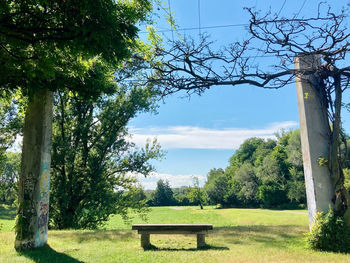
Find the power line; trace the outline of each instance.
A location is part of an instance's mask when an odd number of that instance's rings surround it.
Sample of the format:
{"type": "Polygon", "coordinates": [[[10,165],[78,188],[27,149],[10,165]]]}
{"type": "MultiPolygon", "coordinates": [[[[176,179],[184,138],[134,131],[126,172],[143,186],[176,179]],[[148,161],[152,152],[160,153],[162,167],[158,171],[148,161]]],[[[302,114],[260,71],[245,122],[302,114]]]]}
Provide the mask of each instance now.
{"type": "Polygon", "coordinates": [[[286,3],[286,0],[284,0],[284,1],[281,8],[280,9],[277,15],[278,16],[279,16],[286,3]]]}
{"type": "MultiPolygon", "coordinates": [[[[286,3],[286,0],[284,0],[284,1],[277,15],[277,18],[279,16],[283,9],[286,3]]],[[[257,55],[261,52],[258,50],[255,57],[254,56],[253,63],[254,63],[256,58],[260,56],[257,55]]],[[[262,49],[263,45],[263,43],[260,47],[260,51],[262,49]]],[[[270,28],[271,30],[271,27],[270,28]]]]}
{"type": "Polygon", "coordinates": [[[201,33],[201,17],[200,4],[200,0],[198,0],[198,6],[197,4],[198,14],[198,20],[199,32],[199,36],[201,33]]]}
{"type": "MultiPolygon", "coordinates": [[[[218,25],[214,26],[198,27],[180,28],[176,29],[179,31],[187,31],[203,29],[212,29],[221,28],[236,27],[240,27],[249,26],[249,24],[228,24],[226,25],[218,25]]],[[[170,32],[173,30],[171,29],[166,29],[164,30],[160,30],[156,32],[163,33],[170,32]]],[[[148,33],[145,31],[143,31],[139,33],[148,33]]]]}
{"type": "Polygon", "coordinates": [[[304,1],[298,12],[294,17],[295,18],[297,18],[298,17],[306,2],[306,0],[304,0],[304,1]]]}

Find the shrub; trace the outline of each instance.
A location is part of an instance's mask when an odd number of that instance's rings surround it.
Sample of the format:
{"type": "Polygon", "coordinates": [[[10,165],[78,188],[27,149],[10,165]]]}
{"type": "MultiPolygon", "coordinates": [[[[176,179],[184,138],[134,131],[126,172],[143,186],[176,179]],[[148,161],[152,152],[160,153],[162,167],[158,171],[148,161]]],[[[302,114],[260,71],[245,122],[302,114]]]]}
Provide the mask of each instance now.
{"type": "Polygon", "coordinates": [[[307,235],[307,240],[308,244],[311,248],[316,250],[337,252],[346,253],[350,252],[350,230],[346,224],[344,218],[339,216],[335,215],[331,208],[327,214],[319,213],[317,215],[313,226],[311,230],[307,235]]]}

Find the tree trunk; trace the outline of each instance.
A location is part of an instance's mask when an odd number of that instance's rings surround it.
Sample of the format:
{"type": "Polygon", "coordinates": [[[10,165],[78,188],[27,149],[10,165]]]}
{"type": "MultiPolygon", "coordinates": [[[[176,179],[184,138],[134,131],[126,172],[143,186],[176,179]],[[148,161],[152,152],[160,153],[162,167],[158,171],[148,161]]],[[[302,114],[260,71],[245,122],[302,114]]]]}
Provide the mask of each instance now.
{"type": "Polygon", "coordinates": [[[52,122],[52,114],[53,96],[52,92],[47,89],[39,89],[34,91],[29,101],[25,116],[21,165],[21,169],[19,181],[19,188],[18,201],[19,205],[17,213],[15,249],[20,250],[29,249],[45,245],[47,241],[48,224],[50,178],[51,146],[52,122]]]}
{"type": "Polygon", "coordinates": [[[336,215],[344,217],[346,221],[348,226],[350,226],[350,208],[348,207],[349,195],[344,185],[344,177],[341,157],[340,154],[340,147],[341,125],[341,117],[342,97],[341,78],[339,74],[335,74],[334,79],[335,97],[334,108],[335,106],[334,119],[332,125],[333,126],[329,159],[329,168],[331,172],[331,176],[335,191],[333,199],[334,205],[334,211],[336,215]]]}

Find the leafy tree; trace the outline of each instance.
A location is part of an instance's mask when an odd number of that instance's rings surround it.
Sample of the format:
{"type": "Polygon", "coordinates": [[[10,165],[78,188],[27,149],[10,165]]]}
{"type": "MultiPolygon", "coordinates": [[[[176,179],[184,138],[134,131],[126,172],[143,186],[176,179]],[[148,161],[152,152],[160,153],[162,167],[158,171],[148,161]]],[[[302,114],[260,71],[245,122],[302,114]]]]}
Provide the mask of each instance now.
{"type": "Polygon", "coordinates": [[[287,201],[286,193],[282,188],[281,190],[280,185],[274,183],[270,183],[268,184],[263,184],[259,186],[258,191],[258,197],[261,201],[264,208],[272,208],[277,207],[282,204],[285,204],[287,201]]]}
{"type": "Polygon", "coordinates": [[[152,204],[155,206],[166,206],[173,205],[175,200],[174,201],[173,193],[172,189],[171,189],[168,181],[164,181],[160,179],[157,183],[157,186],[154,192],[153,193],[152,200],[152,204]]]}
{"type": "MultiPolygon", "coordinates": [[[[84,82],[80,77],[94,67],[93,61],[98,58],[112,66],[116,67],[125,59],[130,57],[132,48],[136,43],[137,34],[138,30],[136,24],[145,20],[152,7],[151,2],[147,0],[124,0],[116,1],[112,0],[102,1],[87,0],[77,1],[35,1],[31,0],[9,1],[1,1],[0,8],[0,61],[3,66],[0,78],[0,90],[9,93],[19,88],[28,98],[28,106],[26,114],[23,138],[23,149],[35,144],[31,134],[35,132],[35,125],[42,125],[39,120],[36,124],[33,118],[35,108],[44,111],[50,119],[52,95],[51,91],[68,89],[72,90],[80,85],[66,85],[70,82],[77,80],[84,82]]],[[[36,246],[33,239],[36,214],[34,188],[38,178],[39,171],[34,172],[27,167],[40,167],[40,159],[30,158],[31,152],[23,150],[23,159],[33,163],[22,164],[19,187],[19,207],[16,228],[16,249],[27,249],[36,246]]],[[[105,90],[95,91],[92,86],[87,90],[97,95],[105,90]]],[[[50,125],[45,125],[44,134],[50,132],[50,125]]],[[[47,138],[44,142],[50,147],[47,138]]]]}
{"type": "Polygon", "coordinates": [[[4,202],[13,203],[17,198],[17,182],[19,177],[20,163],[20,154],[7,151],[13,144],[17,136],[21,133],[23,122],[23,118],[21,114],[21,105],[18,101],[18,94],[14,94],[14,96],[0,96],[0,202],[4,202]]]}
{"type": "Polygon", "coordinates": [[[235,166],[235,164],[241,164],[245,162],[249,162],[253,165],[256,160],[256,156],[254,156],[254,154],[257,149],[260,145],[264,143],[264,140],[260,138],[257,138],[253,137],[255,138],[250,138],[244,141],[237,151],[237,153],[230,158],[230,162],[231,166],[235,166]]]}
{"type": "Polygon", "coordinates": [[[219,204],[223,207],[227,207],[226,197],[229,190],[229,181],[228,183],[229,178],[228,177],[225,173],[223,169],[211,169],[208,174],[207,181],[205,184],[204,189],[208,198],[209,203],[211,204],[215,204],[215,205],[219,204]]]}
{"type": "Polygon", "coordinates": [[[288,141],[288,145],[286,147],[286,151],[288,158],[288,162],[290,163],[299,169],[302,169],[303,165],[302,154],[301,145],[300,134],[300,130],[298,129],[292,132],[291,133],[288,141]]]}
{"type": "Polygon", "coordinates": [[[20,164],[20,153],[6,152],[0,166],[0,202],[8,203],[12,205],[17,198],[17,184],[19,176],[20,164]]]}
{"type": "Polygon", "coordinates": [[[152,7],[149,0],[123,1],[96,1],[90,0],[74,1],[45,1],[23,0],[11,1],[5,0],[0,3],[0,27],[1,47],[0,60],[3,66],[0,81],[0,89],[9,90],[19,87],[26,89],[32,88],[39,89],[42,83],[54,78],[55,74],[60,71],[69,72],[74,64],[65,62],[70,60],[77,61],[77,57],[89,57],[100,56],[106,61],[117,64],[121,59],[130,56],[130,46],[137,35],[137,22],[145,20],[152,7]]]}
{"type": "MultiPolygon", "coordinates": [[[[118,213],[127,218],[127,207],[143,212],[145,201],[140,195],[143,191],[137,188],[135,178],[130,177],[129,173],[134,172],[146,175],[154,169],[148,162],[151,159],[162,157],[157,143],[148,143],[144,149],[136,150],[133,143],[128,139],[127,123],[139,112],[152,110],[154,93],[148,88],[135,88],[129,89],[121,87],[117,87],[115,83],[109,82],[115,90],[111,95],[100,96],[97,100],[90,100],[68,92],[58,92],[55,101],[55,111],[53,129],[53,139],[51,197],[51,225],[57,229],[72,228],[94,228],[100,225],[108,219],[109,215],[118,213]]],[[[92,77],[86,77],[84,85],[88,85],[90,81],[99,85],[95,77],[99,69],[95,69],[95,75],[91,73],[92,77]]],[[[103,81],[101,85],[107,85],[103,81]]]]}
{"type": "Polygon", "coordinates": [[[289,171],[290,177],[290,178],[287,182],[287,186],[288,190],[287,195],[288,199],[293,202],[293,201],[300,204],[306,204],[306,192],[304,178],[304,173],[300,170],[295,167],[291,167],[289,171]]]}
{"type": "Polygon", "coordinates": [[[287,183],[288,191],[287,195],[289,200],[294,201],[298,203],[305,204],[306,202],[306,192],[304,178],[303,165],[301,145],[300,138],[300,129],[291,132],[288,142],[288,144],[285,149],[288,157],[287,161],[290,163],[289,174],[289,179],[287,183]]]}
{"type": "Polygon", "coordinates": [[[243,207],[254,207],[261,206],[271,208],[286,205],[293,206],[306,203],[303,168],[301,161],[301,152],[299,130],[295,131],[282,131],[276,134],[276,140],[270,139],[266,140],[254,138],[247,139],[233,155],[230,159],[230,165],[223,171],[212,169],[208,176],[208,180],[205,187],[210,202],[224,206],[243,207]],[[243,156],[247,156],[247,158],[240,158],[243,156]]]}
{"type": "Polygon", "coordinates": [[[188,206],[192,204],[191,203],[188,197],[188,194],[191,190],[191,188],[187,186],[183,186],[179,188],[172,188],[176,205],[184,206],[188,206]]]}
{"type": "Polygon", "coordinates": [[[259,188],[259,197],[262,202],[264,206],[270,208],[287,202],[287,198],[286,194],[287,190],[287,181],[289,178],[289,173],[288,168],[286,163],[287,157],[282,146],[277,144],[272,152],[264,158],[262,165],[258,169],[258,175],[260,179],[262,184],[259,188]]]}
{"type": "Polygon", "coordinates": [[[234,180],[238,183],[239,187],[239,191],[237,194],[238,198],[243,202],[245,206],[255,206],[258,202],[257,196],[258,196],[259,179],[256,174],[255,170],[252,164],[245,162],[240,167],[236,172],[234,176],[234,180]]]}
{"type": "Polygon", "coordinates": [[[273,151],[277,144],[277,143],[275,140],[271,139],[267,139],[267,140],[260,144],[257,148],[254,153],[254,166],[258,166],[262,164],[264,158],[273,151]]]}
{"type": "Polygon", "coordinates": [[[10,96],[5,96],[1,98],[0,95],[0,163],[6,159],[6,150],[13,144],[15,140],[17,135],[21,133],[23,122],[23,116],[19,113],[21,105],[18,102],[18,96],[13,96],[13,98],[10,96]]]}
{"type": "Polygon", "coordinates": [[[188,197],[190,201],[200,206],[200,209],[203,209],[203,204],[205,200],[204,193],[204,191],[200,188],[199,184],[199,180],[198,177],[194,176],[193,177],[193,186],[188,194],[188,197]]]}

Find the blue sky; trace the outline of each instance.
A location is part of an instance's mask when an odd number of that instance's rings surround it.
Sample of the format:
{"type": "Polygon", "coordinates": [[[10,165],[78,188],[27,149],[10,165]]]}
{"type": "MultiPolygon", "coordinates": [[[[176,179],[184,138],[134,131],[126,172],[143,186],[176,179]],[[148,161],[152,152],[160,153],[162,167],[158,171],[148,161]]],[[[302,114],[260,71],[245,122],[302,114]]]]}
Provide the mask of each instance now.
{"type": "MultiPolygon", "coordinates": [[[[147,189],[154,189],[158,179],[167,179],[173,187],[192,184],[192,175],[197,176],[202,184],[205,182],[208,171],[212,168],[225,168],[228,164],[228,159],[245,139],[252,137],[272,138],[279,129],[293,129],[298,128],[298,114],[295,85],[290,85],[278,90],[268,90],[246,85],[235,87],[215,87],[209,90],[201,96],[194,95],[189,98],[182,98],[183,94],[175,94],[166,98],[159,106],[158,114],[141,114],[129,124],[130,131],[134,135],[133,139],[138,145],[142,146],[147,138],[157,137],[163,149],[167,151],[166,159],[160,162],[153,162],[158,171],[147,179],[140,177],[142,185],[147,189]]],[[[244,26],[234,26],[222,28],[203,29],[203,27],[219,26],[241,24],[248,24],[249,15],[242,7],[255,7],[259,10],[268,11],[270,7],[272,12],[287,16],[291,14],[296,14],[300,17],[308,15],[316,10],[318,1],[308,0],[281,1],[269,0],[234,0],[170,0],[171,9],[174,13],[175,18],[180,34],[195,37],[199,35],[199,29],[182,31],[181,28],[195,28],[202,27],[201,32],[209,32],[217,47],[242,39],[246,36],[244,26]]],[[[158,26],[159,30],[170,29],[168,24],[160,22],[158,26]]],[[[343,115],[346,130],[349,131],[350,125],[346,120],[350,114],[343,115]]],[[[258,64],[269,63],[267,58],[256,58],[258,64]]],[[[349,101],[349,94],[345,94],[345,101],[349,101]]],[[[165,36],[171,38],[172,34],[168,32],[165,36]]]]}

